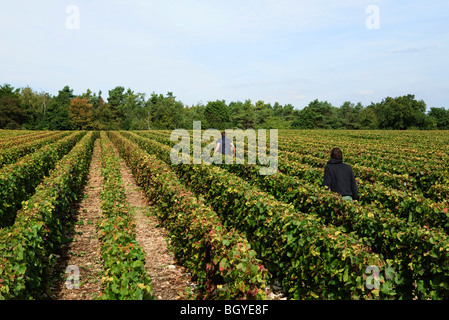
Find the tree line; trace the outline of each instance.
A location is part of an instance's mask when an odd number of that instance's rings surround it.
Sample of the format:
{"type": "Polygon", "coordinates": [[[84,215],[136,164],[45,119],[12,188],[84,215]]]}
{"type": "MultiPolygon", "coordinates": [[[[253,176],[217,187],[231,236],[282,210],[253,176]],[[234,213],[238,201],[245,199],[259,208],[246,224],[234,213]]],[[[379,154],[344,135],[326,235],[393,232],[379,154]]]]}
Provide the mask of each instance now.
{"type": "Polygon", "coordinates": [[[368,129],[403,130],[410,129],[433,130],[449,130],[449,111],[442,107],[432,107],[428,111],[424,100],[418,100],[411,94],[394,98],[388,97],[379,102],[364,106],[360,102],[356,104],[348,101],[337,107],[326,101],[313,100],[302,109],[296,109],[290,104],[282,105],[276,102],[272,104],[259,101],[254,103],[250,100],[228,102],[221,100],[211,101],[190,106],[185,105],[170,92],[165,95],[153,93],[147,99],[145,94],[118,86],[108,92],[107,101],[102,96],[102,92],[95,93],[88,89],[85,93],[76,95],[70,87],[66,86],[53,96],[45,92],[37,92],[29,87],[15,88],[7,83],[0,87],[0,129],[55,130],[132,130],[192,128],[194,121],[201,121],[202,129],[213,128],[221,130],[228,128],[255,129],[368,129]]]}

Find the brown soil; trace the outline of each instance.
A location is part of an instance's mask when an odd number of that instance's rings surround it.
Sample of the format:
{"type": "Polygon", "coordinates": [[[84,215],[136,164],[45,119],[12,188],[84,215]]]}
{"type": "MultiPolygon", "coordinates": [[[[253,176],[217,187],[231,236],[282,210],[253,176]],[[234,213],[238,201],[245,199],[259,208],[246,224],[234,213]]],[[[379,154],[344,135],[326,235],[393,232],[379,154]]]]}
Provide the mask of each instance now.
{"type": "MultiPolygon", "coordinates": [[[[74,206],[71,218],[74,225],[73,234],[66,235],[72,237],[73,241],[63,246],[61,250],[57,269],[53,274],[57,277],[59,281],[55,282],[52,288],[53,299],[62,300],[91,300],[94,296],[99,294],[100,290],[102,270],[102,261],[100,255],[100,245],[96,231],[96,223],[101,215],[100,203],[101,205],[100,193],[102,186],[101,165],[101,150],[98,138],[94,146],[93,155],[89,173],[87,183],[83,191],[83,200],[78,204],[74,206]],[[79,271],[79,288],[67,288],[65,281],[70,275],[74,275],[73,268],[68,266],[76,266],[79,271]],[[69,272],[66,274],[67,266],[69,272]],[[59,272],[60,276],[56,276],[59,272]]],[[[72,286],[76,283],[72,281],[72,286]]]]}
{"type": "Polygon", "coordinates": [[[136,238],[138,242],[143,248],[146,253],[146,268],[152,280],[154,293],[158,300],[177,300],[185,298],[187,288],[192,285],[190,278],[182,266],[177,265],[174,255],[168,248],[167,243],[168,237],[164,229],[158,226],[159,222],[155,216],[151,215],[151,205],[148,203],[144,192],[137,186],[129,168],[123,159],[120,159],[121,172],[127,200],[132,209],[134,220],[136,224],[136,238]]]}
{"type": "MultiPolygon", "coordinates": [[[[103,180],[101,174],[101,153],[100,140],[96,139],[92,161],[87,183],[83,191],[83,200],[72,208],[70,219],[74,229],[68,232],[67,237],[74,239],[61,247],[55,268],[52,272],[53,279],[49,294],[51,299],[62,300],[90,300],[95,298],[100,292],[102,272],[102,262],[100,254],[100,244],[96,231],[96,222],[101,216],[101,193],[103,180]],[[67,278],[72,274],[73,266],[79,269],[79,288],[67,288],[66,283],[67,278]]],[[[136,237],[138,242],[143,248],[146,253],[146,267],[151,278],[155,296],[160,300],[169,300],[184,299],[189,286],[193,286],[183,267],[177,265],[173,253],[168,249],[167,242],[168,237],[163,229],[158,226],[157,218],[150,215],[151,207],[147,202],[145,195],[135,183],[132,175],[124,160],[120,159],[122,177],[126,195],[136,224],[136,237]]],[[[71,285],[76,284],[72,280],[71,285]]]]}
{"type": "MultiPolygon", "coordinates": [[[[120,163],[122,178],[128,202],[134,209],[134,220],[136,224],[136,237],[138,242],[143,248],[146,253],[146,267],[152,279],[153,289],[158,300],[175,300],[184,299],[186,294],[186,288],[195,286],[183,267],[178,265],[173,254],[167,247],[167,241],[168,237],[164,229],[158,226],[158,221],[156,217],[151,214],[152,207],[148,202],[144,192],[137,186],[129,168],[122,158],[120,163]]],[[[267,300],[284,300],[286,299],[281,291],[268,287],[266,290],[267,296],[267,300]]]]}
{"type": "MultiPolygon", "coordinates": [[[[101,193],[103,180],[101,174],[101,153],[100,142],[98,138],[95,143],[91,165],[87,183],[83,191],[83,200],[72,208],[72,213],[70,217],[74,226],[72,231],[67,236],[73,239],[60,250],[55,269],[52,273],[53,278],[49,298],[59,300],[90,300],[95,298],[100,292],[102,272],[102,262],[100,254],[100,245],[96,231],[96,222],[101,216],[101,193]],[[70,289],[66,287],[66,280],[71,274],[66,272],[68,266],[76,266],[79,270],[80,284],[79,289],[70,289]]],[[[169,250],[167,233],[159,224],[157,217],[153,214],[154,208],[148,203],[144,192],[137,186],[130,170],[122,158],[120,158],[120,167],[127,200],[130,205],[136,225],[136,238],[146,253],[146,268],[151,279],[155,296],[159,300],[176,300],[189,298],[187,292],[196,286],[191,280],[189,275],[183,267],[178,265],[173,253],[169,250]]],[[[272,288],[267,288],[267,300],[285,299],[280,291],[273,292],[272,288]]]]}

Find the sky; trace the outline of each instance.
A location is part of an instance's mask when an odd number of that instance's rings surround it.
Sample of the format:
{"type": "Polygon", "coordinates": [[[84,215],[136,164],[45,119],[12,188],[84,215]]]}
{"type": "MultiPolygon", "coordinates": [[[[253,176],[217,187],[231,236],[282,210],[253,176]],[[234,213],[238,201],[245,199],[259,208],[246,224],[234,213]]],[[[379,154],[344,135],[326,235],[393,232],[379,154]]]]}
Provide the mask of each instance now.
{"type": "Polygon", "coordinates": [[[172,92],[177,99],[190,106],[216,100],[257,102],[289,104],[300,110],[314,100],[327,101],[338,108],[346,101],[366,105],[391,97],[414,94],[416,99],[425,101],[428,110],[432,107],[449,107],[449,1],[355,0],[159,0],[48,0],[30,1],[2,1],[0,12],[0,84],[9,84],[16,88],[30,87],[37,92],[45,91],[55,96],[66,84],[77,94],[82,94],[89,89],[107,98],[109,90],[119,86],[147,95],[172,92]]]}

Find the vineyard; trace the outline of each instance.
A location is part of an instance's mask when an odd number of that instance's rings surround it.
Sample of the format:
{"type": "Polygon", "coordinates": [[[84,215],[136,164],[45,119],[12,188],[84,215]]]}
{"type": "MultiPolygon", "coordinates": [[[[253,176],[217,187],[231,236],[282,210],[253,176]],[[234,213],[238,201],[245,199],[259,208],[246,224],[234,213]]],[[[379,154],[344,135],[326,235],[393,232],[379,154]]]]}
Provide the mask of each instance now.
{"type": "MultiPolygon", "coordinates": [[[[277,286],[286,299],[423,299],[449,299],[449,149],[449,133],[445,131],[400,131],[278,130],[278,171],[272,175],[260,175],[260,169],[267,163],[241,164],[236,162],[219,164],[174,164],[170,153],[178,142],[170,138],[172,132],[161,130],[137,131],[25,131],[0,130],[0,300],[55,298],[50,294],[57,281],[63,287],[68,275],[56,279],[55,270],[66,267],[58,256],[73,239],[68,235],[74,227],[70,212],[82,201],[93,201],[93,196],[86,197],[88,177],[96,172],[99,180],[97,219],[90,225],[99,249],[95,255],[101,268],[97,293],[90,298],[109,300],[119,299],[148,300],[158,299],[156,283],[146,266],[151,258],[139,237],[134,203],[127,195],[123,167],[131,174],[160,228],[166,233],[166,240],[177,264],[190,275],[196,286],[186,286],[184,297],[190,299],[270,299],[268,292],[277,286]],[[357,182],[360,199],[354,203],[342,200],[340,196],[322,187],[324,167],[329,159],[329,152],[336,145],[343,151],[343,161],[352,166],[357,182]]],[[[204,148],[211,143],[207,136],[197,138],[190,129],[190,145],[204,148]]],[[[256,145],[249,138],[237,140],[236,147],[247,151],[256,145]]],[[[82,270],[79,275],[82,288],[85,278],[82,270]]]]}

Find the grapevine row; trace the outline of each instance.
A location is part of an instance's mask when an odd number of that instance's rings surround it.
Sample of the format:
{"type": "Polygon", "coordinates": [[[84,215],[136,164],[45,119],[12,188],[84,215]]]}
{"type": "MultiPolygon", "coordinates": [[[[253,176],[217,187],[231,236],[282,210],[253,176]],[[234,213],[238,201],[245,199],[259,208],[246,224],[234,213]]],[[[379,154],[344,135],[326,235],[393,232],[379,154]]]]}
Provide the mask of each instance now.
{"type": "Polygon", "coordinates": [[[404,273],[402,286],[409,287],[404,289],[404,295],[410,297],[412,292],[411,285],[415,280],[419,286],[415,294],[422,297],[446,297],[448,288],[445,284],[448,280],[446,267],[437,268],[439,264],[446,266],[448,246],[447,234],[438,227],[447,229],[449,222],[447,211],[447,207],[443,208],[437,206],[422,196],[408,194],[395,190],[390,190],[376,183],[366,196],[372,201],[373,205],[366,205],[355,211],[353,206],[348,207],[341,199],[319,187],[305,182],[312,177],[311,181],[316,181],[318,177],[315,173],[323,174],[310,167],[304,170],[302,166],[290,161],[284,161],[282,168],[286,173],[300,176],[301,180],[281,174],[273,176],[260,176],[257,167],[237,165],[225,167],[245,177],[249,181],[257,181],[258,186],[271,193],[281,200],[290,203],[294,203],[297,210],[317,213],[324,217],[326,222],[346,226],[349,231],[356,231],[362,238],[369,239],[368,243],[379,252],[389,259],[405,256],[397,267],[399,274],[404,273]],[[396,209],[394,214],[382,207],[390,207],[396,209]],[[408,256],[404,253],[412,248],[414,253],[408,256]],[[386,230],[396,230],[392,232],[382,232],[386,230]],[[428,225],[437,227],[431,230],[428,225]],[[420,256],[426,257],[420,262],[420,256]],[[396,237],[402,237],[401,241],[396,237]]]}
{"type": "MultiPolygon", "coordinates": [[[[401,213],[409,215],[409,223],[397,217],[389,211],[379,209],[377,203],[359,208],[351,206],[332,193],[295,177],[287,176],[279,173],[273,176],[260,176],[257,166],[225,165],[227,169],[245,177],[249,181],[256,182],[258,186],[274,195],[280,200],[294,204],[296,209],[305,212],[312,212],[323,217],[327,223],[342,225],[350,231],[354,231],[378,252],[382,253],[388,259],[400,259],[399,264],[396,268],[398,274],[402,279],[401,288],[396,288],[407,298],[411,297],[412,293],[421,297],[443,298],[447,296],[448,271],[445,267],[437,268],[441,264],[445,265],[448,258],[449,244],[447,234],[437,229],[423,228],[415,224],[410,224],[410,211],[406,201],[411,202],[415,200],[410,197],[401,203],[401,213]],[[413,290],[412,284],[416,281],[419,289],[413,290]],[[412,247],[414,254],[406,254],[412,247]],[[396,230],[393,232],[386,232],[382,230],[396,230]],[[398,237],[403,239],[398,242],[398,237]],[[420,262],[421,256],[425,257],[420,262]]],[[[422,203],[414,202],[418,209],[413,219],[422,223],[432,223],[434,218],[442,224],[447,222],[446,216],[440,208],[432,207],[424,198],[422,203]]],[[[394,200],[392,206],[398,199],[394,190],[387,195],[394,200]]],[[[291,168],[295,167],[295,163],[290,163],[291,168]]]]}
{"type": "Polygon", "coordinates": [[[31,134],[35,132],[34,130],[14,130],[4,129],[0,129],[0,141],[6,139],[19,136],[23,136],[31,134]]]}
{"type": "Polygon", "coordinates": [[[265,285],[267,277],[267,271],[255,257],[256,253],[251,248],[246,239],[233,229],[227,229],[220,223],[216,213],[201,200],[193,196],[191,192],[182,185],[168,166],[154,157],[141,150],[139,146],[116,133],[110,132],[111,138],[118,148],[122,156],[130,167],[138,183],[145,191],[150,200],[160,207],[159,218],[164,224],[166,229],[170,232],[176,258],[194,275],[199,285],[200,294],[205,298],[224,299],[265,299],[265,285]]]}
{"type": "MultiPolygon", "coordinates": [[[[359,192],[361,196],[361,201],[365,203],[378,203],[383,207],[391,210],[400,216],[410,220],[417,221],[423,225],[439,227],[449,230],[449,214],[447,211],[449,207],[448,202],[436,203],[430,199],[425,198],[422,194],[407,188],[402,190],[402,181],[398,180],[397,184],[401,189],[393,189],[377,181],[371,176],[371,172],[369,169],[365,171],[356,171],[362,175],[362,179],[358,177],[359,185],[359,192]],[[365,172],[368,180],[362,180],[365,172]]],[[[310,161],[302,160],[306,163],[299,163],[288,157],[290,153],[284,152],[280,155],[279,170],[288,175],[296,176],[301,179],[319,185],[322,180],[324,170],[322,168],[327,161],[320,161],[318,168],[310,165],[318,163],[310,161]]],[[[161,135],[151,132],[138,133],[141,135],[152,138],[164,144],[172,144],[165,135],[161,135]]],[[[310,159],[310,157],[305,156],[301,159],[310,159]]],[[[388,183],[389,179],[385,178],[383,181],[388,183]]]]}
{"type": "Polygon", "coordinates": [[[34,140],[51,136],[51,135],[55,135],[59,133],[58,131],[39,131],[26,135],[19,135],[4,139],[0,139],[0,150],[1,150],[16,146],[16,145],[28,142],[34,140]]]}
{"type": "Polygon", "coordinates": [[[294,205],[297,210],[320,216],[327,223],[344,227],[347,232],[355,232],[363,241],[386,259],[391,260],[390,265],[394,265],[398,277],[396,292],[404,298],[409,299],[414,295],[420,298],[449,298],[449,267],[446,262],[449,261],[449,236],[441,229],[422,227],[417,223],[410,223],[387,210],[380,208],[375,204],[360,206],[356,204],[350,204],[332,192],[300,180],[296,177],[287,176],[280,173],[270,176],[260,176],[257,166],[226,165],[230,171],[236,173],[270,193],[280,200],[294,205]],[[416,291],[412,284],[416,282],[418,286],[416,291]]]}
{"type": "Polygon", "coordinates": [[[0,284],[0,300],[7,299],[39,299],[46,290],[47,284],[47,274],[53,262],[52,253],[62,242],[63,222],[68,208],[75,200],[86,180],[93,148],[93,143],[96,135],[89,131],[71,151],[59,161],[57,165],[37,188],[35,193],[24,205],[17,215],[14,225],[0,230],[0,276],[2,280],[0,284]]]}
{"type": "Polygon", "coordinates": [[[49,144],[38,151],[22,158],[19,162],[5,166],[0,171],[0,227],[4,227],[13,224],[16,212],[21,208],[21,203],[34,193],[36,187],[63,156],[69,152],[73,147],[85,134],[85,132],[75,132],[55,143],[49,144]]]}
{"type": "MultiPolygon", "coordinates": [[[[251,185],[240,178],[216,166],[198,165],[173,165],[173,167],[183,179],[196,193],[203,195],[217,212],[228,227],[234,227],[245,233],[252,246],[274,276],[281,279],[288,296],[292,298],[357,299],[368,297],[362,273],[368,265],[373,264],[382,268],[387,264],[378,255],[373,253],[356,238],[349,234],[344,233],[342,228],[331,225],[323,225],[316,217],[298,212],[290,205],[277,201],[274,197],[251,185]]],[[[166,162],[170,162],[170,151],[169,147],[129,132],[121,132],[121,134],[133,140],[149,153],[155,154],[166,162]]],[[[380,293],[387,297],[395,292],[393,287],[380,293]]]]}
{"type": "MultiPolygon", "coordinates": [[[[378,182],[369,182],[359,179],[358,186],[361,202],[367,204],[373,203],[378,207],[391,210],[396,215],[410,222],[416,222],[422,226],[431,226],[437,228],[443,228],[446,232],[449,231],[449,215],[447,211],[449,207],[448,202],[436,203],[430,199],[426,198],[421,194],[413,191],[404,191],[390,188],[378,182]]],[[[303,164],[291,161],[284,161],[279,167],[280,171],[286,175],[299,178],[301,183],[319,185],[317,182],[321,180],[323,175],[323,170],[312,167],[307,164],[303,164]]]]}
{"type": "Polygon", "coordinates": [[[43,146],[53,143],[66,136],[69,135],[69,131],[56,134],[42,137],[38,139],[34,139],[26,143],[16,145],[10,148],[0,150],[0,168],[8,164],[13,163],[22,157],[34,152],[43,146]]]}
{"type": "Polygon", "coordinates": [[[119,159],[116,155],[111,142],[103,130],[100,135],[103,187],[101,194],[101,203],[102,215],[97,224],[98,235],[101,242],[101,255],[103,263],[102,289],[98,298],[106,300],[155,300],[151,279],[147,274],[145,267],[145,253],[141,246],[136,242],[135,224],[132,218],[129,205],[127,201],[120,170],[119,159]]]}
{"type": "Polygon", "coordinates": [[[345,146],[345,152],[359,156],[362,159],[367,159],[379,157],[387,159],[397,159],[410,160],[420,162],[429,157],[436,161],[444,160],[448,155],[446,150],[447,140],[433,137],[425,139],[422,132],[417,133],[393,132],[380,131],[375,133],[371,132],[354,132],[356,133],[334,131],[330,132],[317,130],[319,131],[295,131],[296,135],[286,134],[280,134],[280,141],[282,146],[290,146],[297,150],[304,147],[308,150],[313,149],[317,156],[322,157],[327,155],[330,149],[337,145],[345,146]],[[419,139],[414,143],[412,139],[419,139]],[[427,156],[423,158],[423,153],[427,156]]]}

